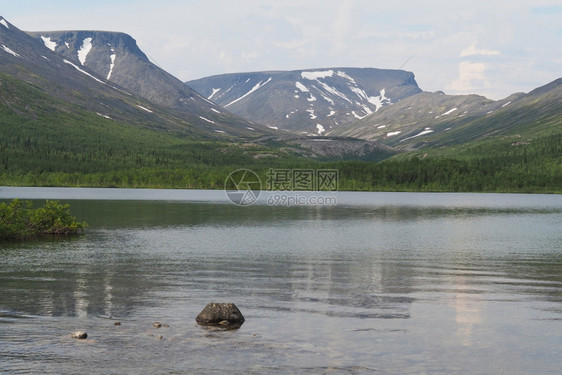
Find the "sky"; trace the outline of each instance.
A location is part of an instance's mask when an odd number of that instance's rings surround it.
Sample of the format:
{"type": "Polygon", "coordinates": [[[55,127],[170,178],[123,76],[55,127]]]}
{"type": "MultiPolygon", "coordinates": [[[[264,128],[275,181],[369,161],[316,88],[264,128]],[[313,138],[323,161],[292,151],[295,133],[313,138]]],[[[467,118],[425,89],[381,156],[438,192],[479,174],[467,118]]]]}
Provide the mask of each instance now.
{"type": "Polygon", "coordinates": [[[85,2],[73,0],[0,0],[0,15],[20,29],[28,31],[77,30],[105,30],[126,32],[136,39],[139,46],[154,63],[184,81],[225,73],[341,67],[365,67],[408,70],[414,73],[419,86],[426,91],[443,91],[448,94],[477,94],[498,100],[516,92],[526,92],[562,77],[562,0],[476,0],[466,1],[444,0],[202,0],[100,0],[85,2]]]}

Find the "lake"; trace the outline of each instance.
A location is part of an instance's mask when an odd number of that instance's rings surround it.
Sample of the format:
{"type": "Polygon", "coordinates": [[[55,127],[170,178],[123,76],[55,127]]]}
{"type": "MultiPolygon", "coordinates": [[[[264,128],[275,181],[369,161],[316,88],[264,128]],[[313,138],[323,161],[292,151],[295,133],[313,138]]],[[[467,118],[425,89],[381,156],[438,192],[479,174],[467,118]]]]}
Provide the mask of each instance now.
{"type": "Polygon", "coordinates": [[[308,204],[285,204],[265,191],[253,206],[236,206],[220,191],[31,188],[0,188],[0,199],[23,198],[36,200],[55,199],[70,203],[73,214],[90,224],[83,236],[68,239],[0,244],[0,374],[234,374],[340,373],[347,374],[560,374],[562,352],[562,195],[401,193],[323,193],[323,204],[310,204],[311,194],[299,193],[308,204]],[[235,302],[247,320],[238,330],[222,331],[198,326],[194,319],[208,302],[235,302]],[[69,335],[78,329],[88,332],[87,340],[73,340],[69,335]],[[160,328],[152,327],[155,321],[164,325],[160,328]]]}

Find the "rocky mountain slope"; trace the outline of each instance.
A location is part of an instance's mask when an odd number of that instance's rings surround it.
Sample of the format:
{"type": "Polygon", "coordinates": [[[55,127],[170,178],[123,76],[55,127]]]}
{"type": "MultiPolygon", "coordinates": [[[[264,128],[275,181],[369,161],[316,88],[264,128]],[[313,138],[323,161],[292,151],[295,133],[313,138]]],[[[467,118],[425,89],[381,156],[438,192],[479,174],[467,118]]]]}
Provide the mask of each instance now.
{"type": "Polygon", "coordinates": [[[265,124],[271,127],[302,134],[323,135],[342,126],[356,121],[378,111],[385,106],[421,92],[412,73],[399,70],[387,70],[367,68],[327,68],[325,69],[244,73],[219,75],[191,81],[186,83],[208,99],[213,101],[230,111],[249,120],[265,124]]]}
{"type": "Polygon", "coordinates": [[[468,142],[490,136],[517,132],[524,133],[546,131],[562,125],[562,78],[527,93],[518,93],[498,101],[493,101],[477,95],[452,96],[441,93],[421,93],[403,100],[357,122],[340,128],[332,132],[331,135],[354,137],[369,140],[377,140],[399,148],[414,148],[443,146],[468,142]]]}
{"type": "Polygon", "coordinates": [[[178,118],[187,121],[197,127],[212,128],[218,133],[249,136],[262,134],[268,132],[265,128],[250,123],[223,110],[215,104],[207,100],[173,76],[149,61],[147,57],[138,47],[135,40],[129,35],[115,32],[93,31],[59,31],[57,32],[34,32],[29,34],[48,49],[60,56],[72,66],[79,70],[91,72],[103,82],[112,83],[128,92],[139,96],[161,107],[172,109],[178,118]]]}

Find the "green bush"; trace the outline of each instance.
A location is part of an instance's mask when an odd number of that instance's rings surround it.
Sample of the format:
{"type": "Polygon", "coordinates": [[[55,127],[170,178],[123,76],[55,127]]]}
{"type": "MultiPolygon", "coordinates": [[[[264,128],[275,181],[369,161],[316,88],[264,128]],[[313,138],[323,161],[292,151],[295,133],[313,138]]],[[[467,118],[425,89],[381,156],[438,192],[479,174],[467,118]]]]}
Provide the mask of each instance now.
{"type": "Polygon", "coordinates": [[[81,233],[86,225],[86,222],[79,222],[71,215],[68,204],[61,204],[57,201],[51,201],[47,200],[45,206],[36,209],[32,209],[32,202],[15,199],[9,203],[0,203],[0,240],[20,239],[24,239],[42,236],[61,235],[69,235],[81,233]]]}

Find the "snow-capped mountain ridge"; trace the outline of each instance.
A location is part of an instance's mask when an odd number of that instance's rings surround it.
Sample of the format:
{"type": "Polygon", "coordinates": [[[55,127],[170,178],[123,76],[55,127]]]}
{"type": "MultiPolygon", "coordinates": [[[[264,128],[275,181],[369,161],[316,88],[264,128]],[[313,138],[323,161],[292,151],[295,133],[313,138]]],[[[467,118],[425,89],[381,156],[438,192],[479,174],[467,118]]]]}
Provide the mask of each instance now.
{"type": "Polygon", "coordinates": [[[264,123],[270,126],[299,133],[321,135],[328,131],[358,120],[376,112],[383,107],[420,92],[412,73],[403,71],[366,68],[327,68],[319,69],[230,74],[209,77],[187,83],[209,99],[235,113],[252,121],[264,123]]]}

